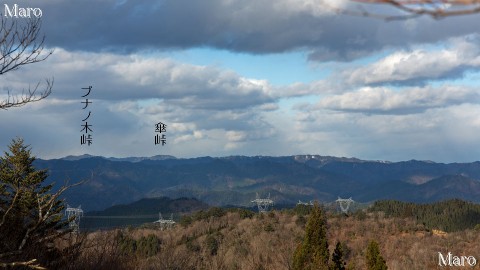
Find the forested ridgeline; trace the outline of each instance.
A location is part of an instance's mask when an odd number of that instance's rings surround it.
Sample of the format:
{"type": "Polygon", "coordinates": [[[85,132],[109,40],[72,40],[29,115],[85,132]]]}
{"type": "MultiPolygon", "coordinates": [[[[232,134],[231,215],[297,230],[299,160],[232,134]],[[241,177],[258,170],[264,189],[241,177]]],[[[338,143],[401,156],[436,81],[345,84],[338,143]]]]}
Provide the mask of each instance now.
{"type": "Polygon", "coordinates": [[[430,229],[438,229],[447,232],[459,231],[467,229],[480,228],[480,215],[480,205],[456,199],[427,204],[420,204],[390,200],[376,201],[370,209],[371,212],[383,212],[388,217],[398,217],[403,218],[412,217],[416,219],[418,223],[423,224],[430,229]]]}

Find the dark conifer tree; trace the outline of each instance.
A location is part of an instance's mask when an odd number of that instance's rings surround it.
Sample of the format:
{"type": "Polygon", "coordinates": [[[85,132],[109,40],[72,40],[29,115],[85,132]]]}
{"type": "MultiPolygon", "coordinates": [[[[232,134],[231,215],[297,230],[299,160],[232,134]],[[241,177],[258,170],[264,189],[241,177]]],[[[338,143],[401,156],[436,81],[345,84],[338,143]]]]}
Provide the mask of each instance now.
{"type": "Polygon", "coordinates": [[[52,185],[45,185],[44,181],[48,177],[47,170],[36,170],[33,165],[35,158],[31,154],[29,146],[24,145],[23,139],[14,139],[9,147],[9,152],[5,152],[4,157],[0,157],[0,265],[8,266],[14,263],[21,265],[29,262],[29,266],[41,264],[42,265],[56,261],[51,257],[55,253],[53,240],[62,233],[60,229],[65,228],[66,221],[62,221],[64,205],[59,197],[66,187],[61,188],[57,193],[51,193],[52,185]]]}
{"type": "Polygon", "coordinates": [[[344,254],[342,246],[340,242],[338,242],[337,241],[336,246],[332,255],[332,265],[331,269],[334,270],[345,270],[345,267],[346,263],[344,259],[344,254]]]}
{"type": "Polygon", "coordinates": [[[318,269],[328,269],[329,255],[328,243],[326,234],[327,232],[327,225],[325,213],[318,203],[315,203],[307,222],[305,235],[302,243],[297,248],[294,253],[293,260],[293,269],[301,270],[318,269]]]}
{"type": "Polygon", "coordinates": [[[370,241],[367,247],[366,258],[367,269],[370,270],[387,270],[387,266],[385,261],[381,255],[380,252],[379,246],[377,242],[372,240],[373,241],[370,241]]]}

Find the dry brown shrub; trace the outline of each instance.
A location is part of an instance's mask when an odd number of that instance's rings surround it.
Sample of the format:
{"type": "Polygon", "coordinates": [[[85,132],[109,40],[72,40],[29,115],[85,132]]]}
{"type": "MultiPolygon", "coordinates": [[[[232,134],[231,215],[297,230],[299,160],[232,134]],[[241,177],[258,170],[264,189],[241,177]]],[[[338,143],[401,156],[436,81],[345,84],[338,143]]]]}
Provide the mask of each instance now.
{"type": "MultiPolygon", "coordinates": [[[[170,230],[138,229],[123,232],[136,239],[152,234],[156,235],[161,241],[160,251],[154,256],[147,258],[133,256],[125,257],[118,252],[118,245],[115,241],[115,231],[90,233],[87,238],[77,269],[226,269],[248,270],[253,269],[291,269],[292,256],[296,246],[300,243],[304,233],[304,228],[296,224],[296,216],[276,211],[272,216],[265,215],[261,218],[241,219],[238,213],[229,213],[222,217],[194,222],[185,228],[178,226],[170,230]],[[218,249],[216,254],[210,254],[205,240],[212,234],[218,240],[218,249]],[[188,250],[184,237],[190,237],[199,246],[199,250],[188,250]],[[265,224],[270,224],[274,230],[265,230],[265,224]]],[[[328,236],[331,253],[337,240],[348,245],[349,254],[346,260],[349,265],[354,265],[354,269],[365,269],[365,249],[369,241],[373,239],[379,243],[381,252],[390,269],[436,269],[438,265],[438,252],[470,256],[480,258],[480,235],[471,229],[442,236],[435,235],[411,219],[385,218],[379,215],[369,215],[363,221],[353,217],[333,216],[328,219],[328,236]]]]}

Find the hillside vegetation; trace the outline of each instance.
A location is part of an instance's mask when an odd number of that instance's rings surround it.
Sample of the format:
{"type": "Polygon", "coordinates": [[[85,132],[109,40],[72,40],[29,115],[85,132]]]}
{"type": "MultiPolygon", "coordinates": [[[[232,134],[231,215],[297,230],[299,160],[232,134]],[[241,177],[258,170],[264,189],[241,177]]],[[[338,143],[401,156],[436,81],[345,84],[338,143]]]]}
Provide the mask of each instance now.
{"type": "Polygon", "coordinates": [[[428,204],[419,204],[389,200],[375,202],[370,209],[371,212],[381,211],[388,217],[413,218],[419,223],[422,224],[428,228],[437,229],[448,232],[459,231],[477,226],[480,230],[480,205],[456,199],[428,204]]]}
{"type": "MultiPolygon", "coordinates": [[[[247,210],[233,210],[227,211],[215,208],[185,218],[172,229],[162,230],[154,227],[134,228],[90,233],[78,238],[83,239],[80,257],[67,269],[230,269],[293,269],[293,253],[303,241],[309,216],[305,208],[293,210],[275,211],[264,214],[254,214],[247,210]]],[[[377,251],[380,252],[389,269],[436,269],[438,265],[438,252],[473,256],[480,259],[480,251],[478,247],[480,236],[475,230],[465,230],[440,235],[427,228],[413,218],[388,217],[379,212],[360,212],[351,216],[328,214],[326,219],[329,256],[333,258],[334,248],[340,246],[347,269],[367,269],[367,247],[372,248],[372,241],[378,243],[377,251]]]]}

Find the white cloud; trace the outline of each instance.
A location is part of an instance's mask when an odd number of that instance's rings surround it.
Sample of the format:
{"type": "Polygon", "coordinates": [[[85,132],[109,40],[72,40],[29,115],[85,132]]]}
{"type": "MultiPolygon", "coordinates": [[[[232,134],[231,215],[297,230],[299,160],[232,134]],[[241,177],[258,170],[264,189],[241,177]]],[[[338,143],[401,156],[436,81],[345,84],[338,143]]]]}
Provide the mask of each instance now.
{"type": "Polygon", "coordinates": [[[250,141],[260,141],[270,137],[274,132],[271,125],[264,120],[264,113],[278,110],[277,98],[272,97],[275,90],[266,80],[255,78],[247,78],[229,70],[224,70],[217,67],[188,64],[157,56],[121,55],[101,53],[71,52],[58,48],[47,61],[24,67],[21,71],[12,72],[5,75],[1,83],[3,87],[21,89],[30,83],[48,76],[55,76],[55,82],[51,96],[40,102],[0,114],[0,119],[10,130],[1,132],[0,139],[5,141],[16,136],[23,136],[41,152],[43,157],[51,157],[64,151],[63,155],[88,153],[109,156],[142,155],[155,155],[159,149],[163,154],[182,155],[200,155],[228,154],[225,146],[229,143],[240,143],[248,145],[250,141]],[[87,148],[80,146],[79,141],[82,118],[86,117],[81,105],[83,92],[81,88],[92,84],[93,88],[88,98],[94,103],[89,106],[94,133],[94,146],[87,148]],[[167,146],[160,148],[153,148],[154,124],[160,121],[167,124],[167,146]],[[55,147],[48,146],[55,143],[55,147]]]}
{"type": "Polygon", "coordinates": [[[455,105],[467,103],[478,103],[480,99],[479,93],[476,89],[452,86],[437,87],[439,88],[427,87],[421,88],[419,87],[399,90],[398,91],[383,87],[365,87],[353,92],[344,93],[344,94],[325,97],[318,103],[317,108],[344,111],[383,114],[406,114],[423,112],[428,109],[455,105]]]}
{"type": "Polygon", "coordinates": [[[408,51],[397,51],[375,62],[362,67],[351,70],[346,70],[343,75],[347,82],[354,85],[386,83],[396,82],[401,83],[408,83],[415,80],[419,82],[441,78],[452,77],[460,77],[465,69],[470,69],[480,67],[480,56],[479,37],[475,35],[461,38],[450,39],[447,48],[438,49],[434,48],[421,48],[408,51]]]}
{"type": "Polygon", "coordinates": [[[480,153],[478,146],[478,134],[480,134],[480,106],[471,104],[463,104],[448,107],[431,109],[422,113],[405,115],[381,114],[357,114],[345,112],[325,111],[305,111],[299,112],[299,116],[290,140],[293,143],[297,142],[297,153],[319,153],[337,156],[353,156],[368,159],[382,159],[396,161],[413,159],[441,161],[447,162],[456,161],[470,161],[477,160],[480,153]]]}
{"type": "Polygon", "coordinates": [[[296,14],[301,12],[313,15],[317,17],[328,16],[332,16],[336,15],[336,10],[341,10],[347,8],[349,1],[345,0],[300,0],[302,1],[294,0],[280,0],[273,3],[275,10],[278,10],[278,12],[288,12],[292,14],[296,14]]]}
{"type": "Polygon", "coordinates": [[[247,133],[242,131],[227,131],[226,134],[227,140],[230,142],[238,142],[245,141],[245,140],[247,137],[247,133]]]}
{"type": "Polygon", "coordinates": [[[194,109],[197,108],[217,110],[241,109],[273,103],[274,99],[271,95],[274,91],[267,81],[251,78],[245,78],[232,71],[224,70],[211,66],[204,66],[181,63],[168,58],[150,57],[143,57],[139,55],[132,55],[128,56],[103,53],[70,52],[57,48],[54,53],[47,61],[31,66],[27,66],[20,72],[8,73],[0,87],[12,89],[17,89],[27,88],[32,82],[25,82],[25,78],[32,78],[33,83],[44,78],[55,77],[54,96],[59,98],[70,99],[77,99],[81,95],[80,88],[89,85],[94,85],[90,98],[110,100],[132,100],[155,99],[167,100],[171,103],[194,109]]]}
{"type": "Polygon", "coordinates": [[[194,130],[191,134],[187,134],[178,136],[174,138],[173,142],[174,144],[178,144],[190,141],[198,141],[206,137],[204,133],[202,131],[194,130]]]}
{"type": "Polygon", "coordinates": [[[445,50],[434,52],[419,50],[409,52],[397,52],[384,58],[377,62],[354,71],[349,76],[349,82],[353,84],[365,84],[380,83],[396,81],[403,81],[415,78],[436,78],[460,64],[460,60],[455,52],[445,50]]]}

